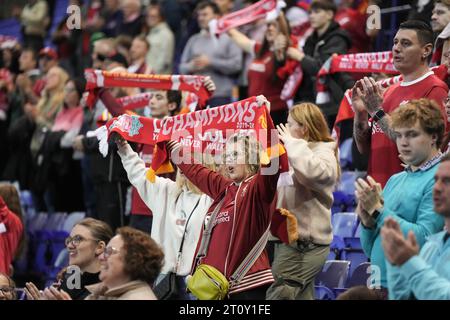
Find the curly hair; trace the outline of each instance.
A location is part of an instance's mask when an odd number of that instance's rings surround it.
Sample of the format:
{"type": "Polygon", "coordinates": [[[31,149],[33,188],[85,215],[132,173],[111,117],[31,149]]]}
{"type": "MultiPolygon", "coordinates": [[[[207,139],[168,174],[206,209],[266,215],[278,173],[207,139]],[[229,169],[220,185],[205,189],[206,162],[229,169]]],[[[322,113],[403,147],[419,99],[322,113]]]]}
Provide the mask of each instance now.
{"type": "Polygon", "coordinates": [[[116,230],[116,234],[121,236],[124,243],[122,248],[125,250],[124,263],[124,271],[129,275],[132,280],[140,280],[152,285],[154,281],[160,272],[164,262],[164,253],[157,243],[146,233],[130,227],[122,227],[116,230]]]}
{"type": "Polygon", "coordinates": [[[443,139],[445,126],[443,117],[440,109],[437,103],[431,100],[423,98],[418,100],[412,100],[396,109],[392,114],[392,128],[407,127],[413,127],[418,120],[421,127],[427,134],[431,135],[435,134],[437,138],[436,143],[437,148],[440,147],[443,139]]]}

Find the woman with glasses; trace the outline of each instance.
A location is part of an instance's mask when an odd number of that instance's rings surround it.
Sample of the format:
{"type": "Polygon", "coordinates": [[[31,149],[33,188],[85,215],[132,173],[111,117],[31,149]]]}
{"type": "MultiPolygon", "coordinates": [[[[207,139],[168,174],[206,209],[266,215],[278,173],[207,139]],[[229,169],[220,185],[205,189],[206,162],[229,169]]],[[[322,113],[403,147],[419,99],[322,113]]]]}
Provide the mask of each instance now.
{"type": "MultiPolygon", "coordinates": [[[[123,166],[131,183],[135,187],[144,202],[153,213],[153,221],[151,233],[152,238],[162,247],[165,255],[165,262],[160,275],[154,283],[162,288],[166,277],[170,277],[169,273],[176,273],[177,289],[170,296],[156,288],[155,292],[165,299],[175,300],[180,299],[189,299],[185,289],[185,278],[190,272],[195,250],[204,218],[207,211],[213,200],[197,188],[178,171],[175,182],[169,179],[157,176],[154,184],[145,178],[147,169],[144,162],[125,140],[117,138],[118,153],[121,158],[123,166]]],[[[214,159],[195,154],[196,160],[215,171],[214,159]]]]}
{"type": "Polygon", "coordinates": [[[85,300],[157,300],[151,288],[163,265],[164,255],[161,249],[155,241],[147,234],[139,230],[129,227],[123,227],[118,229],[115,236],[111,239],[100,258],[101,269],[100,276],[101,283],[86,287],[91,293],[85,300]]]}
{"type": "Polygon", "coordinates": [[[332,240],[331,211],[333,200],[332,193],[340,175],[340,168],[337,155],[338,147],[334,140],[330,135],[326,120],[319,107],[311,103],[303,103],[293,107],[289,113],[287,124],[278,126],[279,138],[283,142],[287,152],[289,163],[289,174],[278,187],[277,208],[284,208],[296,215],[299,240],[293,243],[287,244],[279,242],[275,244],[272,268],[273,274],[276,280],[269,289],[267,293],[267,299],[284,300],[297,300],[314,299],[314,278],[321,271],[329,252],[329,246],[332,240]]]}
{"type": "Polygon", "coordinates": [[[113,236],[111,229],[106,223],[92,218],[86,218],[77,223],[71,231],[70,235],[65,242],[69,255],[69,266],[62,274],[61,280],[53,286],[46,289],[41,293],[32,282],[27,282],[25,290],[28,300],[43,299],[52,299],[57,288],[67,293],[72,299],[81,300],[87,297],[89,293],[85,286],[101,282],[99,277],[101,266],[101,262],[98,257],[104,252],[106,245],[113,236]]]}
{"type": "Polygon", "coordinates": [[[0,300],[15,300],[17,299],[17,295],[15,289],[15,284],[13,280],[7,275],[4,273],[0,272],[0,300]]]}
{"type": "MultiPolygon", "coordinates": [[[[224,149],[225,171],[227,178],[203,166],[192,161],[177,164],[178,167],[189,180],[203,192],[214,200],[210,207],[202,225],[206,226],[213,222],[208,248],[205,256],[195,259],[191,273],[195,271],[196,266],[200,264],[207,264],[214,267],[222,273],[228,281],[258,242],[265,235],[271,220],[272,213],[271,204],[275,196],[279,172],[278,167],[272,172],[264,172],[260,167],[260,146],[258,141],[252,136],[244,134],[235,134],[228,139],[224,149]],[[210,221],[213,211],[215,219],[210,221]]],[[[255,256],[250,268],[239,283],[232,283],[228,295],[229,299],[243,300],[249,299],[264,300],[267,288],[273,281],[267,252],[263,249],[261,254],[255,256]]],[[[179,157],[179,144],[175,142],[169,142],[168,147],[171,152],[173,161],[179,157]]],[[[199,240],[201,244],[204,235],[205,227],[203,227],[199,240]]],[[[197,257],[199,246],[198,244],[194,257],[197,257]]]]}

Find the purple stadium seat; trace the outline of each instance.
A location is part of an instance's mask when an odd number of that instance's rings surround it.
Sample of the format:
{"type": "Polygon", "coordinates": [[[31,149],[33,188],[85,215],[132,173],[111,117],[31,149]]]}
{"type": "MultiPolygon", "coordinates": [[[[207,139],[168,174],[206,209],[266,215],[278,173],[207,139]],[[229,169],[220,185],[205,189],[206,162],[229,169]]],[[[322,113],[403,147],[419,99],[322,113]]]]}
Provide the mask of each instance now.
{"type": "Polygon", "coordinates": [[[354,226],[357,220],[357,216],[355,213],[351,212],[342,212],[338,213],[335,213],[332,217],[333,234],[342,238],[342,239],[348,237],[353,237],[354,231],[354,226]]]}
{"type": "Polygon", "coordinates": [[[331,261],[326,261],[322,270],[316,278],[316,285],[321,286],[325,286],[330,289],[337,288],[343,288],[347,280],[349,267],[350,263],[349,261],[335,260],[329,260],[331,261]]]}
{"type": "Polygon", "coordinates": [[[348,288],[349,288],[360,285],[366,285],[371,273],[370,266],[371,266],[370,262],[363,262],[357,266],[351,275],[348,279],[346,286],[348,288]]]}

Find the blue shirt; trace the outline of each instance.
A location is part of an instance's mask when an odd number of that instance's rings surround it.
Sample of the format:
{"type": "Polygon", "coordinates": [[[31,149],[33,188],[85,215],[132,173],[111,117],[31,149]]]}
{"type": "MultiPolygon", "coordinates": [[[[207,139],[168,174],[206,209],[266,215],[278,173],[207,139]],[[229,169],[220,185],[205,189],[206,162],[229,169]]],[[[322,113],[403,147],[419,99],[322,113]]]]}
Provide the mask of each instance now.
{"type": "Polygon", "coordinates": [[[387,269],[389,292],[389,298],[394,300],[403,299],[408,299],[414,297],[421,300],[450,300],[450,239],[445,240],[446,230],[429,237],[428,241],[424,245],[418,256],[414,256],[401,266],[397,267],[387,263],[387,269]]]}
{"type": "Polygon", "coordinates": [[[432,191],[434,184],[434,175],[437,170],[440,157],[436,157],[434,161],[429,162],[414,172],[408,169],[391,177],[388,181],[383,191],[384,207],[375,221],[376,225],[374,229],[368,229],[363,227],[361,231],[361,244],[365,254],[371,259],[371,264],[379,267],[379,274],[382,287],[387,287],[386,265],[385,258],[381,242],[380,230],[386,218],[392,216],[400,225],[402,231],[405,236],[411,229],[415,234],[419,246],[423,245],[429,235],[437,233],[443,229],[444,222],[443,218],[434,212],[433,207],[432,191]]]}

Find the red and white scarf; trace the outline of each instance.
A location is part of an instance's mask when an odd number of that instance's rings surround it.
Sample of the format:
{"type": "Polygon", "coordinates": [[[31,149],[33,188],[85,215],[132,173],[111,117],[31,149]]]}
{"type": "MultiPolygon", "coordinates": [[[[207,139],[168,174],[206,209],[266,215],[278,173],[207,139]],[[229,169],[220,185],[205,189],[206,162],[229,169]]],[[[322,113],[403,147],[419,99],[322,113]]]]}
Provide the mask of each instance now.
{"type": "Polygon", "coordinates": [[[127,96],[123,97],[117,99],[117,102],[121,105],[124,110],[133,110],[143,108],[149,105],[149,101],[150,101],[153,95],[153,93],[149,92],[144,92],[146,93],[142,93],[131,96],[127,96]]]}
{"type": "Polygon", "coordinates": [[[265,164],[269,163],[269,157],[275,157],[280,156],[281,169],[287,171],[287,159],[284,148],[278,142],[274,125],[265,104],[266,100],[262,96],[258,96],[215,108],[205,109],[190,113],[165,118],[161,120],[146,117],[124,114],[108,121],[107,125],[97,129],[96,134],[100,141],[100,152],[105,156],[109,150],[107,140],[114,131],[128,141],[132,142],[155,145],[154,155],[151,168],[147,171],[147,176],[150,181],[154,181],[155,173],[161,166],[168,165],[168,159],[165,142],[172,140],[177,141],[184,147],[196,152],[207,152],[213,154],[222,152],[228,135],[238,132],[245,132],[249,134],[254,134],[261,143],[265,152],[261,158],[261,163],[265,164]]]}
{"type": "MultiPolygon", "coordinates": [[[[347,89],[339,107],[338,113],[333,128],[333,135],[338,141],[340,133],[340,128],[339,124],[343,121],[353,119],[354,115],[354,110],[352,106],[352,91],[347,89]]],[[[404,78],[400,75],[394,77],[381,80],[377,82],[381,88],[386,89],[394,84],[400,82],[404,78]]],[[[441,80],[446,81],[447,75],[447,67],[444,65],[440,65],[431,68],[435,75],[441,79],[441,80]]]]}
{"type": "Polygon", "coordinates": [[[209,29],[211,34],[218,35],[232,29],[255,21],[260,19],[264,19],[267,21],[275,20],[279,15],[281,11],[286,5],[284,1],[270,0],[262,0],[258,2],[238,11],[225,15],[218,19],[214,19],[209,22],[209,29]]]}
{"type": "Polygon", "coordinates": [[[400,73],[394,68],[392,51],[386,51],[384,52],[362,53],[354,54],[336,55],[329,58],[324,64],[319,71],[317,77],[316,89],[317,93],[316,102],[318,104],[323,104],[330,101],[330,96],[326,86],[326,76],[332,74],[340,72],[355,73],[382,73],[394,75],[400,73]]]}
{"type": "Polygon", "coordinates": [[[204,106],[209,98],[211,94],[205,87],[203,83],[204,76],[186,75],[152,75],[125,73],[121,72],[117,73],[91,69],[85,69],[86,86],[86,90],[89,94],[86,100],[87,106],[92,106],[96,98],[96,89],[104,87],[126,87],[143,88],[161,90],[175,90],[192,92],[196,94],[198,98],[198,102],[200,106],[204,106]]]}

